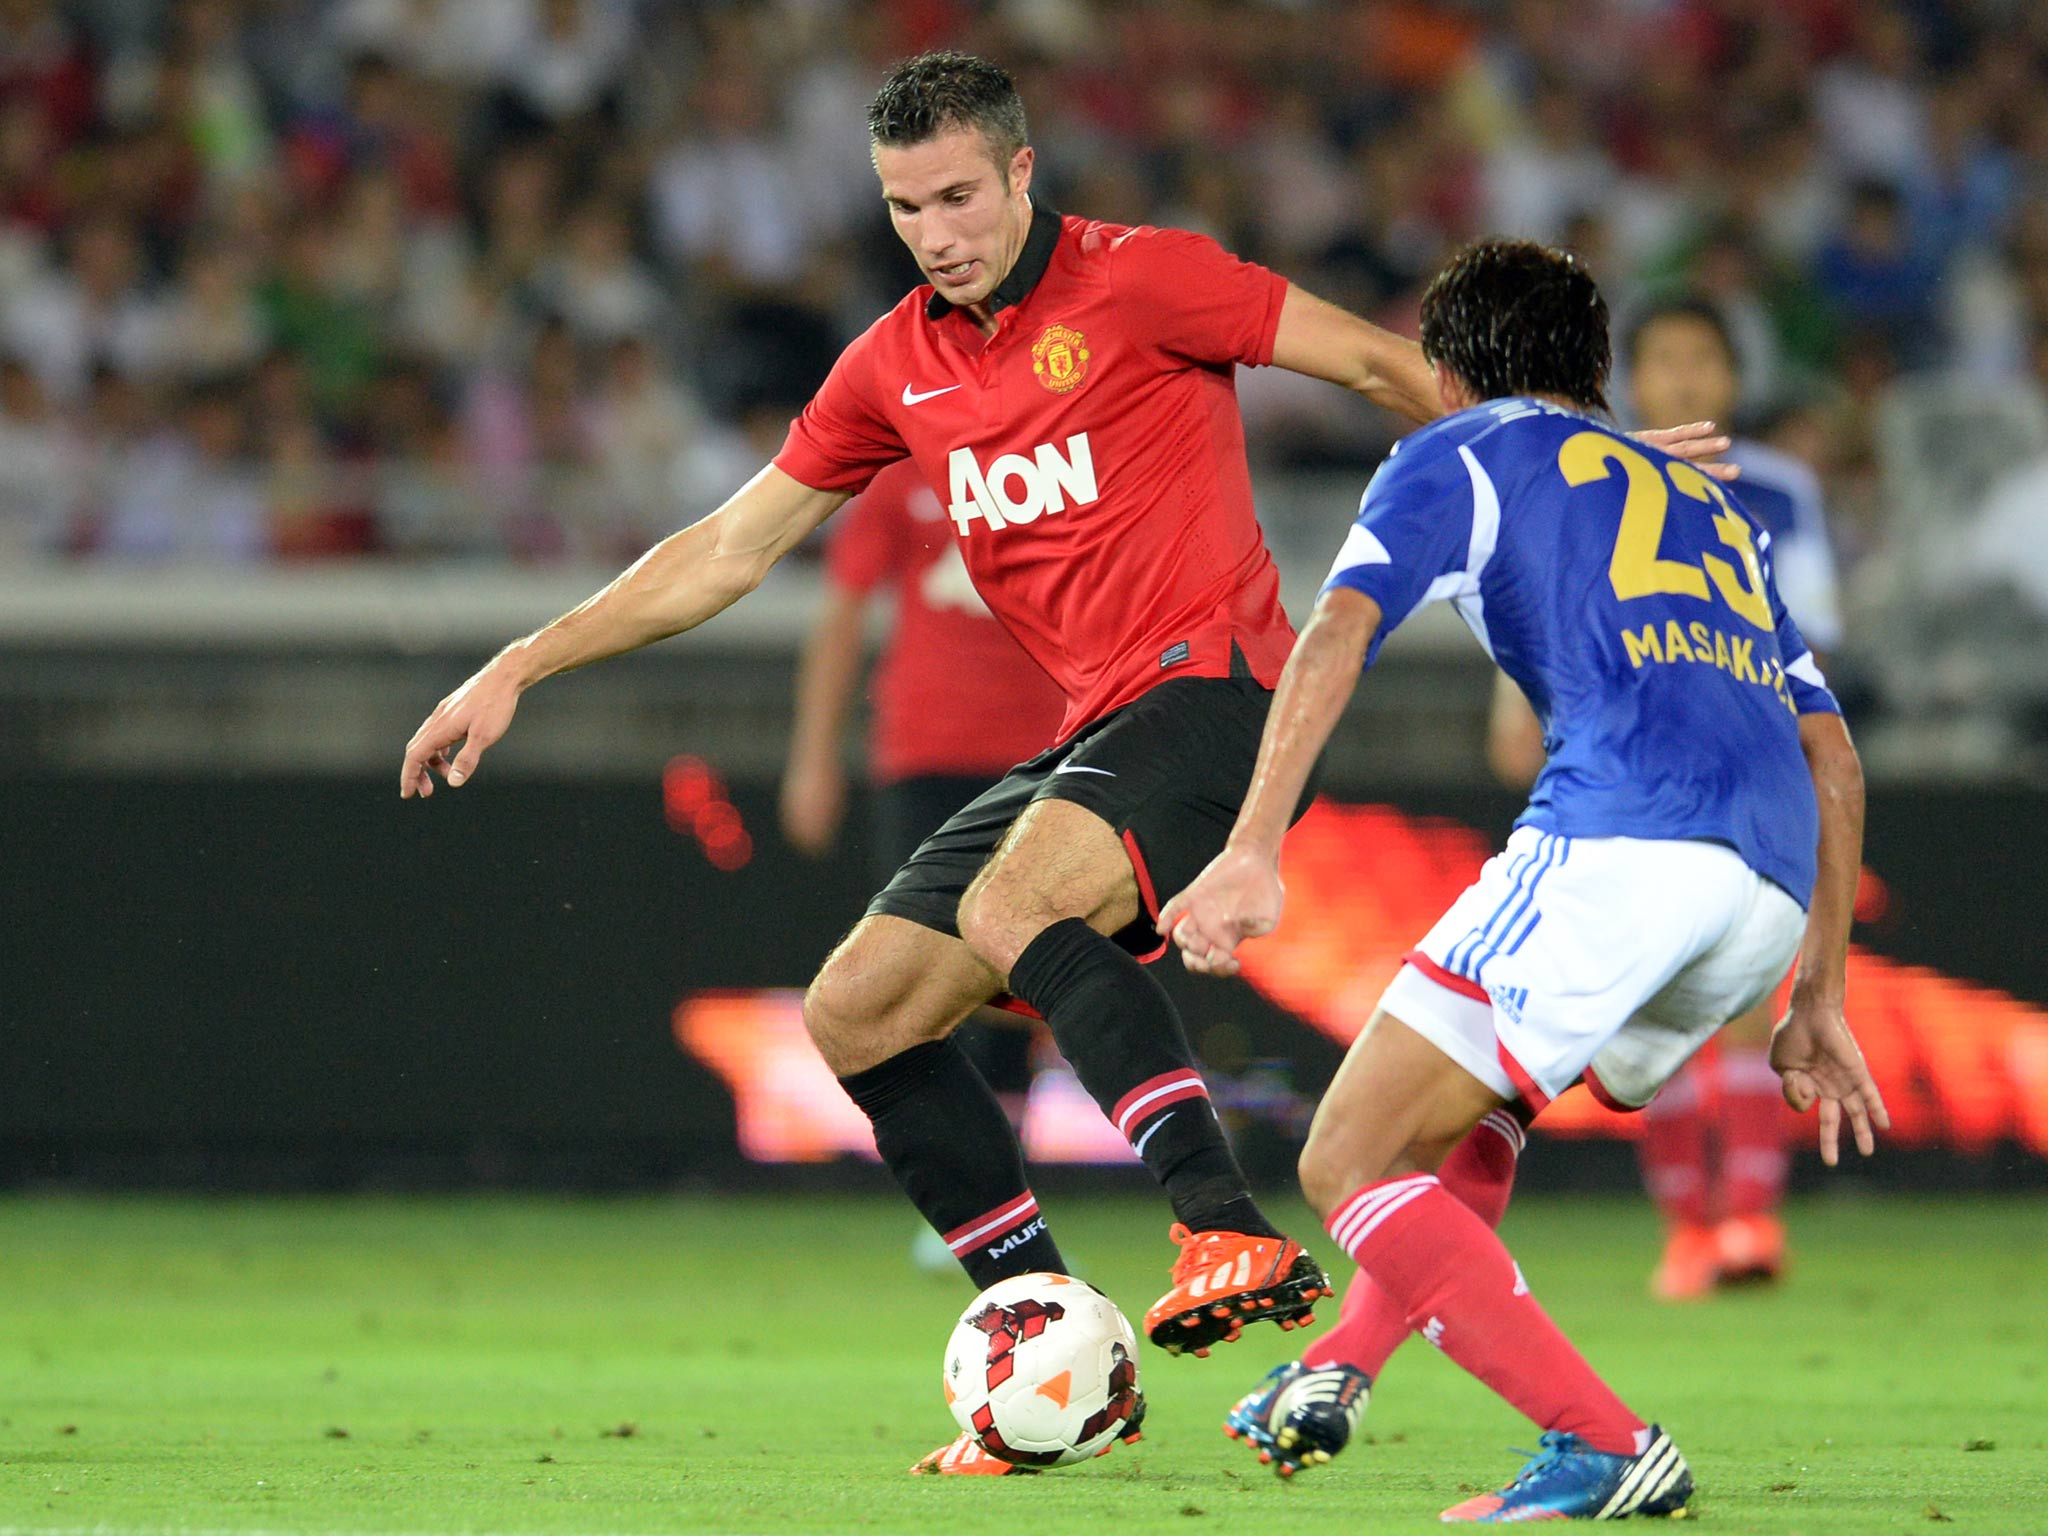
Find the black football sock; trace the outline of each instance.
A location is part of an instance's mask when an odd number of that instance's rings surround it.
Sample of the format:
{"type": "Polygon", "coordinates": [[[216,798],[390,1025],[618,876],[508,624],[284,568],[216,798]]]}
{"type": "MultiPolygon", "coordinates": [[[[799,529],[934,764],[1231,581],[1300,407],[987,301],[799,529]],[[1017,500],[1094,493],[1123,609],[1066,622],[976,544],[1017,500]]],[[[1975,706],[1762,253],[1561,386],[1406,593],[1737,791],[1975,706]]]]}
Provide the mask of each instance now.
{"type": "Polygon", "coordinates": [[[998,1099],[1014,1130],[1021,1136],[1026,1107],[1032,1082],[1032,1028],[984,1022],[977,1019],[961,1026],[954,1034],[964,1052],[998,1099]]]}
{"type": "Polygon", "coordinates": [[[951,1038],[917,1045],[871,1068],[839,1079],[849,1095],[870,1119],[881,1158],[927,1221],[938,1231],[979,1289],[1013,1276],[1042,1271],[1067,1272],[1025,1178],[1019,1145],[1000,1104],[958,1044],[951,1038]]]}
{"type": "Polygon", "coordinates": [[[1130,954],[1077,918],[1050,925],[1023,950],[1010,974],[1009,990],[1041,1012],[1076,1075],[1167,1191],[1178,1219],[1194,1231],[1226,1230],[1265,1236],[1280,1235],[1258,1210],[1218,1122],[1179,1019],[1165,991],[1130,954]]]}

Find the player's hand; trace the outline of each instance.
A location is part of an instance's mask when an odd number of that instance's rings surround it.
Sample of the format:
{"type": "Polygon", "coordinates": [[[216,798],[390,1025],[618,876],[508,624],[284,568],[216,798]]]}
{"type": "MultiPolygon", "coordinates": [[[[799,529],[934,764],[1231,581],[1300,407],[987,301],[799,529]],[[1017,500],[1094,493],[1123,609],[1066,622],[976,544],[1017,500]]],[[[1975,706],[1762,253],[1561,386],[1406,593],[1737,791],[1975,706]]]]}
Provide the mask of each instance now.
{"type": "Polygon", "coordinates": [[[1875,1151],[1874,1129],[1890,1129],[1889,1115],[1854,1037],[1847,1026],[1840,1001],[1801,998],[1796,991],[1789,1011],[1775,1029],[1770,1050],[1770,1063],[1781,1075],[1783,1094],[1788,1104],[1801,1114],[1818,1104],[1819,1146],[1824,1163],[1832,1168],[1838,1164],[1841,1124],[1846,1114],[1859,1152],[1868,1157],[1875,1151]]]}
{"type": "Polygon", "coordinates": [[[1730,450],[1733,441],[1713,421],[1701,421],[1664,429],[1648,429],[1629,434],[1634,438],[1682,460],[1690,462],[1703,473],[1724,482],[1737,480],[1740,475],[1740,467],[1719,460],[1718,456],[1730,450]]]}
{"type": "Polygon", "coordinates": [[[1275,858],[1250,849],[1227,848],[1212,861],[1188,888],[1174,897],[1162,910],[1156,930],[1180,947],[1185,968],[1198,974],[1235,976],[1241,967],[1233,952],[1242,940],[1270,933],[1280,921],[1285,895],[1275,858]]]}
{"type": "Polygon", "coordinates": [[[829,759],[817,762],[793,762],[782,779],[778,817],[785,837],[793,847],[810,858],[823,858],[832,848],[843,820],[847,794],[846,778],[837,760],[829,759]]]}
{"type": "Polygon", "coordinates": [[[401,771],[400,798],[429,797],[434,791],[433,775],[438,772],[452,788],[461,786],[474,773],[481,755],[504,735],[512,720],[521,690],[516,680],[495,660],[442,700],[409,741],[401,771]],[[460,743],[460,750],[451,760],[448,753],[460,743]]]}

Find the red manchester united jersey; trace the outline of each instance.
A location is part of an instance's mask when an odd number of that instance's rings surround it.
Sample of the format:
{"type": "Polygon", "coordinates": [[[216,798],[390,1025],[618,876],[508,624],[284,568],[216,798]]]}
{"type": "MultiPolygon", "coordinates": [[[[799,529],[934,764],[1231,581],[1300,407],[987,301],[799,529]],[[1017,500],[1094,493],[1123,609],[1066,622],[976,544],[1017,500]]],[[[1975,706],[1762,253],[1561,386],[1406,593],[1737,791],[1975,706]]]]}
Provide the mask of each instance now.
{"type": "Polygon", "coordinates": [[[1066,694],[1062,738],[1172,676],[1229,676],[1235,648],[1261,683],[1274,686],[1292,642],[1274,566],[1255,520],[1233,368],[1269,363],[1287,283],[1192,233],[1064,218],[1039,204],[1017,265],[995,292],[995,336],[922,285],[854,342],[795,424],[775,464],[814,489],[856,491],[908,453],[939,492],[967,568],[986,603],[1066,694]]]}
{"type": "Polygon", "coordinates": [[[998,775],[1053,744],[1065,706],[1059,688],[992,616],[969,578],[944,504],[914,463],[905,461],[883,471],[836,520],[827,552],[827,570],[834,584],[862,596],[887,586],[896,598],[896,618],[872,680],[871,774],[880,783],[921,775],[998,775]]]}

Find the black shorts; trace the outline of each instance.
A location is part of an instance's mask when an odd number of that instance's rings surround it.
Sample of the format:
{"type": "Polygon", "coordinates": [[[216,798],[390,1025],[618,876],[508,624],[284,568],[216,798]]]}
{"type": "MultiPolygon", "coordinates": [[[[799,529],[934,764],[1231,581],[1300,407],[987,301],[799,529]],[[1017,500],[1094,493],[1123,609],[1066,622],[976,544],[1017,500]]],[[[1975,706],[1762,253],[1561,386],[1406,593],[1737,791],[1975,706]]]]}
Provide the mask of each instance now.
{"type": "Polygon", "coordinates": [[[1250,677],[1172,679],[1081,730],[1071,739],[1019,766],[951,817],[923,843],[868,906],[868,915],[892,915],[956,938],[959,901],[1015,821],[1033,801],[1063,799],[1092,810],[1117,832],[1129,853],[1143,908],[1140,919],[1115,937],[1128,951],[1150,960],[1166,948],[1154,929],[1160,904],[1185,888],[1225,844],[1248,788],[1272,694],[1250,677]]]}
{"type": "Polygon", "coordinates": [[[877,785],[871,795],[869,854],[873,882],[877,888],[886,885],[913,856],[921,845],[967,804],[991,788],[1000,776],[992,772],[975,775],[919,775],[877,785]]]}

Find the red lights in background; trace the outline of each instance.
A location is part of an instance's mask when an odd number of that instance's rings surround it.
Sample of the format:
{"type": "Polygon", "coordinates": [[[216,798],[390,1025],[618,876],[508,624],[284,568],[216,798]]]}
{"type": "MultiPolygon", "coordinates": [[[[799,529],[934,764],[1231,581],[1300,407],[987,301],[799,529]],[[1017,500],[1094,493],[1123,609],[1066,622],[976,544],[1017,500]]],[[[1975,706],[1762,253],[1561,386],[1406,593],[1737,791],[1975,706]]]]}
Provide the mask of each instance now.
{"type": "Polygon", "coordinates": [[[735,872],[751,861],[754,847],[740,814],[730,800],[723,780],[703,759],[686,755],[670,759],[661,777],[665,821],[676,833],[694,838],[713,867],[725,872],[735,872]]]}
{"type": "MultiPolygon", "coordinates": [[[[1280,931],[1243,949],[1244,978],[1284,1009],[1342,1044],[1356,1037],[1405,953],[1470,881],[1494,848],[1483,835],[1461,824],[1373,805],[1346,806],[1320,800],[1285,842],[1282,871],[1289,901],[1280,931]]],[[[1887,1143],[1979,1153],[2009,1141],[2048,1155],[2048,1011],[1993,990],[1878,956],[1858,946],[1849,964],[1850,1016],[1894,1119],[1887,1143]]],[[[869,1127],[817,1056],[802,1024],[800,992],[711,991],[687,995],[674,1012],[677,1045],[722,1077],[734,1097],[741,1149],[756,1162],[805,1162],[874,1154],[869,1127]]],[[[1025,1143],[1034,1162],[1128,1162],[1131,1154],[1064,1068],[1039,1076],[1026,1113],[1025,1143]]],[[[677,758],[664,776],[664,804],[671,826],[698,839],[715,867],[734,870],[748,861],[752,847],[717,775],[697,758],[677,758]]],[[[1555,1135],[1634,1137],[1641,1117],[1612,1114],[1576,1088],[1547,1108],[1536,1128],[1555,1135]]],[[[1879,921],[1891,903],[1882,881],[1866,871],[1856,903],[1861,921],[1879,921]]]]}
{"type": "MultiPolygon", "coordinates": [[[[718,990],[690,994],[674,1010],[671,1029],[680,1048],[719,1075],[733,1096],[739,1147],[748,1160],[765,1163],[820,1162],[847,1155],[876,1159],[870,1125],[821,1060],[805,1029],[798,990],[718,990]]],[[[1037,1073],[1027,1101],[1022,1138],[1028,1160],[1037,1163],[1132,1163],[1134,1155],[1065,1065],[1037,1073]]]]}

